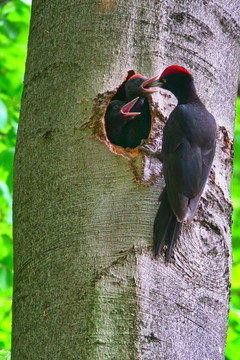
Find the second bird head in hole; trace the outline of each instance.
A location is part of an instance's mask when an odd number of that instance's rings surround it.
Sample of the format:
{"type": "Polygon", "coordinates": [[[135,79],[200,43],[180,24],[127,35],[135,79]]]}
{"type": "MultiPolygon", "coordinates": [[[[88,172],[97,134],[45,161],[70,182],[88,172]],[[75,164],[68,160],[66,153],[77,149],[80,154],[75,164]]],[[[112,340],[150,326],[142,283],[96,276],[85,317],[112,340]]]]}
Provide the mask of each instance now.
{"type": "Polygon", "coordinates": [[[141,144],[142,140],[147,140],[151,129],[151,116],[147,97],[158,90],[151,88],[150,84],[157,80],[158,76],[148,80],[144,75],[136,74],[129,78],[124,87],[124,95],[122,100],[115,100],[111,101],[107,108],[105,116],[105,126],[108,139],[112,144],[120,146],[124,148],[129,148],[133,149],[141,144]]]}

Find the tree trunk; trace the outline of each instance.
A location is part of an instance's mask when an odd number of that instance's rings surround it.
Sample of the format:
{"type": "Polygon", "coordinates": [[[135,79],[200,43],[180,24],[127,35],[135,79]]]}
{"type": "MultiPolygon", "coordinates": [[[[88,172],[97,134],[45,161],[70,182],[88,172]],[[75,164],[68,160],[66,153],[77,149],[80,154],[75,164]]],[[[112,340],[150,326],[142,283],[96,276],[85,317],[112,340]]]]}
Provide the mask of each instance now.
{"type": "MultiPolygon", "coordinates": [[[[230,186],[232,170],[232,147],[240,49],[239,42],[239,4],[237,0],[201,1],[111,0],[73,1],[53,0],[49,1],[33,0],[32,14],[24,90],[15,159],[14,184],[14,283],[12,360],[65,359],[120,359],[223,360],[228,321],[231,266],[231,207],[230,186]],[[152,231],[154,218],[159,205],[158,198],[164,182],[159,163],[155,159],[150,166],[148,158],[139,153],[118,155],[119,149],[112,148],[105,138],[101,123],[107,103],[130,69],[148,76],[156,75],[170,64],[184,65],[194,76],[199,95],[218,123],[218,142],[213,168],[197,214],[191,225],[185,225],[174,249],[172,262],[167,265],[162,254],[157,260],[152,257],[152,231]]],[[[172,98],[157,94],[151,102],[154,125],[150,141],[157,148],[160,144],[164,116],[172,110],[172,98]]]]}

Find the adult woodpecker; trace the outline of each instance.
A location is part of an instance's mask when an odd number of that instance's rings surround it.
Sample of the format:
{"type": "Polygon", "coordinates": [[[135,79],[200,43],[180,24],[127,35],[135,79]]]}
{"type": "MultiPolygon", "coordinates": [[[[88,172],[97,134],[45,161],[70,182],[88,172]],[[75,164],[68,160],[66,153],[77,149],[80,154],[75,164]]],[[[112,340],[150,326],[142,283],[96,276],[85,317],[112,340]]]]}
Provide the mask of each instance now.
{"type": "Polygon", "coordinates": [[[105,127],[108,139],[112,143],[116,145],[121,146],[125,148],[128,147],[133,148],[137,146],[141,141],[141,139],[138,135],[136,130],[138,121],[138,116],[142,113],[138,112],[131,112],[132,108],[137,102],[139,98],[138,97],[128,103],[117,100],[114,100],[108,105],[105,116],[105,127]]]}
{"type": "Polygon", "coordinates": [[[157,86],[170,91],[177,97],[178,104],[171,113],[167,121],[163,131],[163,141],[162,148],[164,176],[166,185],[159,199],[161,203],[154,222],[154,243],[155,257],[160,253],[165,242],[167,245],[166,259],[169,261],[172,251],[173,246],[179,234],[183,221],[191,222],[195,214],[208,177],[215,153],[216,141],[216,123],[214,117],[210,114],[201,101],[197,94],[191,73],[184,68],[179,66],[174,65],[165,69],[158,79],[147,85],[152,87],[157,86]]]}
{"type": "Polygon", "coordinates": [[[149,108],[148,100],[147,99],[149,95],[154,93],[157,89],[150,89],[152,88],[148,85],[158,79],[156,77],[149,79],[144,76],[140,74],[135,74],[129,78],[125,85],[125,92],[127,100],[131,100],[139,96],[139,99],[133,107],[132,111],[142,112],[138,117],[138,121],[131,125],[137,127],[134,131],[136,139],[135,143],[140,146],[141,140],[145,140],[148,138],[151,127],[151,114],[149,108]]]}

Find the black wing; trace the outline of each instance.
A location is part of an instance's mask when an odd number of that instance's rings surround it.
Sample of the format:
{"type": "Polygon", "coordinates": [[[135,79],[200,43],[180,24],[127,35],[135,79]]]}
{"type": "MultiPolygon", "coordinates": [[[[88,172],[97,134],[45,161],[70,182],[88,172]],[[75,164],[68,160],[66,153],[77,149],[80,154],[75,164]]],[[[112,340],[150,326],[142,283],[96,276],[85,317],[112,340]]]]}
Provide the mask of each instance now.
{"type": "Polygon", "coordinates": [[[203,104],[186,104],[177,106],[171,114],[164,129],[163,138],[163,154],[164,174],[169,202],[173,211],[179,220],[183,221],[187,214],[191,200],[195,200],[194,205],[190,210],[194,213],[206,182],[211,166],[215,152],[216,138],[216,125],[215,120],[211,114],[207,111],[203,104]]]}

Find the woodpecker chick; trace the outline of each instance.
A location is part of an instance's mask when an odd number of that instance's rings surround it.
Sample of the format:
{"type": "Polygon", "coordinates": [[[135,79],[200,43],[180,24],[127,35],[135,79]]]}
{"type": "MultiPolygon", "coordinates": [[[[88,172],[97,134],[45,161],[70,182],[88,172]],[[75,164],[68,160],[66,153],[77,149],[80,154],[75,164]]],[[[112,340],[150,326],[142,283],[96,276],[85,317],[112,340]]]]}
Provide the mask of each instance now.
{"type": "Polygon", "coordinates": [[[155,82],[159,77],[157,76],[153,78],[149,79],[144,76],[140,74],[136,74],[132,76],[131,76],[125,85],[125,91],[127,99],[131,100],[132,99],[137,97],[137,96],[142,99],[142,98],[146,98],[151,94],[155,93],[158,90],[154,89],[153,89],[148,85],[154,83],[154,87],[155,85],[156,87],[155,82]]]}
{"type": "Polygon", "coordinates": [[[105,116],[105,125],[107,136],[110,142],[116,145],[121,146],[124,148],[135,148],[139,144],[141,140],[139,135],[137,131],[140,112],[132,111],[133,106],[135,105],[139,98],[138,97],[128,103],[117,100],[114,100],[108,105],[105,116]]]}
{"type": "MultiPolygon", "coordinates": [[[[158,78],[156,77],[152,79],[148,79],[144,76],[140,74],[135,74],[126,82],[125,87],[125,92],[127,100],[131,100],[139,96],[139,99],[134,106],[132,110],[133,111],[141,112],[141,114],[138,118],[137,128],[134,132],[135,139],[134,143],[140,144],[142,140],[146,141],[149,135],[151,128],[151,114],[149,108],[148,100],[148,96],[158,91],[154,87],[153,89],[149,87],[149,83],[153,82],[158,78]]],[[[134,122],[133,126],[136,124],[134,122]]]]}

